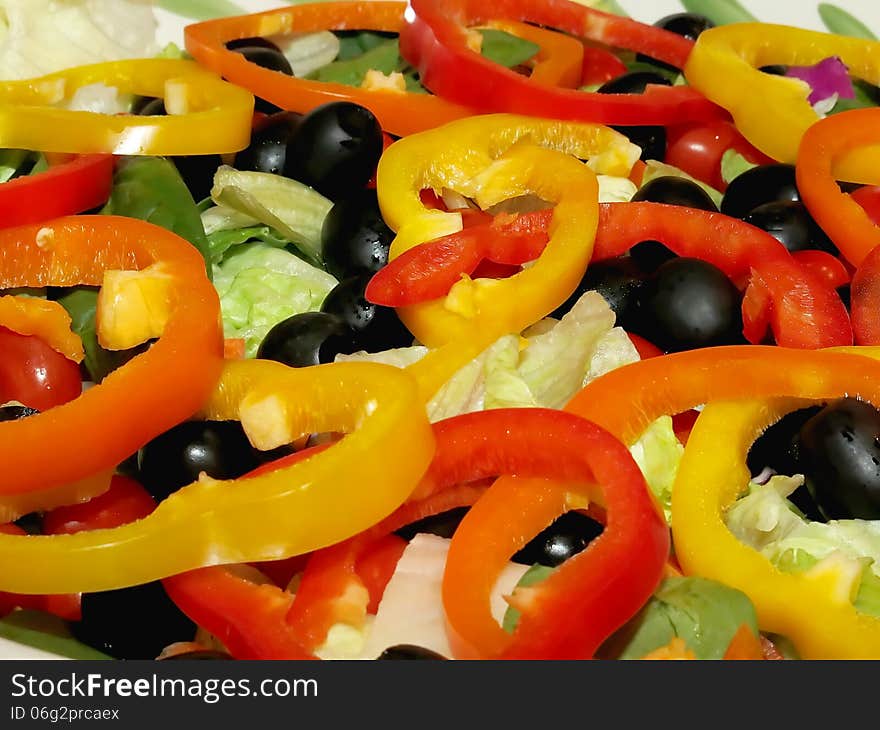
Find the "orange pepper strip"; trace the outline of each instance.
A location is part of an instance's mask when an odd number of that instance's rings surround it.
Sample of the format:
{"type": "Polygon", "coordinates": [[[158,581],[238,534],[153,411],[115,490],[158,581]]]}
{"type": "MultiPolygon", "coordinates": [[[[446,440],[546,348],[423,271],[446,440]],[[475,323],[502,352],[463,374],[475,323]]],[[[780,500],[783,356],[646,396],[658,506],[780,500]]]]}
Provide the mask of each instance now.
{"type": "Polygon", "coordinates": [[[532,82],[547,86],[566,88],[576,88],[580,86],[583,66],[584,47],[581,41],[564,33],[548,30],[529,24],[505,20],[491,20],[486,27],[501,30],[538,45],[540,49],[534,58],[535,64],[529,77],[532,82]]]}
{"type": "Polygon", "coordinates": [[[447,122],[472,115],[472,110],[429,94],[401,93],[368,90],[336,83],[327,83],[291,77],[250,63],[242,54],[226,49],[225,43],[246,37],[267,36],[291,32],[309,32],[351,29],[398,33],[402,26],[406,2],[332,2],[327,3],[311,3],[250,15],[212,20],[187,26],[185,30],[185,47],[199,63],[258,96],[285,109],[304,113],[326,102],[347,100],[365,106],[375,114],[384,130],[402,136],[439,126],[447,122]]]}
{"type": "MultiPolygon", "coordinates": [[[[870,252],[880,245],[880,230],[861,206],[847,194],[842,192],[835,178],[835,171],[838,164],[847,154],[859,149],[880,143],[880,108],[870,108],[850,111],[821,120],[807,130],[802,140],[797,161],[797,185],[803,200],[812,215],[850,263],[858,267],[870,252]]],[[[876,171],[872,183],[880,183],[880,171],[876,171]]]]}
{"type": "Polygon", "coordinates": [[[0,461],[4,466],[0,481],[0,495],[12,495],[58,487],[113,468],[143,444],[196,412],[208,399],[221,372],[223,346],[218,296],[205,273],[203,257],[190,244],[168,231],[143,221],[113,216],[63,217],[45,225],[29,225],[0,231],[0,289],[26,287],[100,285],[106,273],[115,269],[142,269],[156,263],[166,283],[161,289],[162,299],[150,301],[151,309],[166,307],[167,315],[159,341],[75,400],[24,420],[0,423],[0,461]],[[52,459],[46,459],[47,449],[52,451],[52,459]]]}
{"type": "Polygon", "coordinates": [[[32,297],[0,296],[0,325],[19,334],[36,336],[50,346],[53,350],[78,363],[84,359],[84,353],[82,343],[79,337],[71,331],[71,318],[64,308],[56,302],[32,297]]]}

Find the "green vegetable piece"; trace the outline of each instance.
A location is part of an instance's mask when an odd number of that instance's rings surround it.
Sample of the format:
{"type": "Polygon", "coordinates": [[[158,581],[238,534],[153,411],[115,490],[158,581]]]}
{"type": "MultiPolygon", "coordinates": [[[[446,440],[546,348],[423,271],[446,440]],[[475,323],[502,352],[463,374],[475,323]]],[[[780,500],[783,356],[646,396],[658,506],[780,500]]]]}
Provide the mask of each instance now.
{"type": "Polygon", "coordinates": [[[210,254],[213,261],[221,262],[227,252],[234,247],[253,241],[258,241],[279,248],[283,248],[288,244],[287,240],[267,226],[252,226],[238,229],[218,231],[208,236],[210,254]]]}
{"type": "Polygon", "coordinates": [[[877,36],[861,21],[845,10],[831,3],[819,3],[818,8],[819,15],[829,31],[836,34],[872,40],[877,40],[877,36]]]}
{"type": "Polygon", "coordinates": [[[394,39],[394,34],[369,31],[337,31],[336,34],[340,42],[340,48],[336,61],[342,61],[351,60],[376,47],[394,39]]]}
{"type": "Polygon", "coordinates": [[[206,259],[206,268],[210,278],[211,273],[208,258],[208,245],[198,208],[183,180],[173,163],[166,159],[158,157],[131,157],[120,162],[115,177],[110,199],[102,211],[103,214],[119,215],[143,220],[167,229],[193,244],[206,259]]]}
{"type": "Polygon", "coordinates": [[[111,660],[111,657],[81,643],[74,639],[62,620],[50,614],[37,611],[18,610],[0,620],[0,637],[36,649],[71,659],[86,660],[111,660]]]}
{"type": "Polygon", "coordinates": [[[756,164],[750,162],[743,156],[734,149],[727,149],[722,157],[721,164],[721,173],[723,181],[728,184],[740,175],[757,166],[756,164]]]}
{"type": "Polygon", "coordinates": [[[743,593],[713,581],[694,577],[665,579],[645,608],[606,644],[614,656],[623,659],[639,659],[666,645],[676,637],[681,637],[698,659],[715,660],[723,658],[733,638],[742,625],[747,625],[757,635],[758,631],[756,612],[749,598],[743,593]]]}
{"type": "Polygon", "coordinates": [[[870,108],[878,105],[879,99],[877,93],[877,88],[859,79],[853,79],[853,89],[856,97],[852,99],[838,99],[834,107],[828,114],[832,115],[855,109],[870,108]]]}
{"type": "Polygon", "coordinates": [[[346,60],[338,60],[326,65],[310,74],[306,78],[322,82],[329,82],[358,87],[362,84],[367,73],[371,69],[376,70],[388,75],[403,68],[397,39],[386,40],[364,52],[360,55],[346,60]]]}
{"type": "Polygon", "coordinates": [[[84,364],[93,382],[99,383],[110,373],[123,365],[145,347],[122,351],[111,351],[103,349],[98,342],[96,330],[96,312],[98,293],[97,288],[87,287],[78,287],[57,300],[71,316],[71,330],[82,339],[84,351],[84,364]]]}
{"type": "MultiPolygon", "coordinates": [[[[521,588],[533,586],[541,582],[550,576],[554,571],[554,569],[540,564],[535,564],[524,573],[517,584],[516,588],[521,588]]],[[[509,605],[502,620],[502,628],[509,633],[513,633],[519,621],[521,614],[519,610],[509,605]]]]}
{"type": "Polygon", "coordinates": [[[657,74],[667,79],[674,84],[681,74],[677,69],[671,69],[653,64],[645,61],[634,60],[626,64],[628,72],[649,72],[657,74]]]}
{"type": "Polygon", "coordinates": [[[526,62],[538,53],[540,48],[537,44],[500,30],[487,28],[479,31],[482,36],[481,56],[507,68],[513,68],[526,62]]]}
{"type": "Polygon", "coordinates": [[[239,171],[227,166],[221,166],[216,173],[211,194],[216,203],[246,214],[261,223],[274,229],[289,240],[308,261],[318,266],[322,266],[321,243],[321,234],[323,223],[332,205],[330,201],[310,187],[294,180],[277,175],[248,171],[239,171]]]}
{"type": "Polygon", "coordinates": [[[246,10],[240,6],[228,0],[156,0],[155,5],[178,15],[197,20],[207,20],[219,17],[246,14],[246,10]]]}
{"type": "Polygon", "coordinates": [[[753,22],[757,20],[738,0],[680,0],[686,11],[699,14],[705,16],[716,25],[722,25],[743,22],[753,22]]]}
{"type": "Polygon", "coordinates": [[[12,149],[4,149],[0,151],[0,183],[6,182],[15,177],[28,161],[32,159],[32,153],[26,150],[12,149]]]}

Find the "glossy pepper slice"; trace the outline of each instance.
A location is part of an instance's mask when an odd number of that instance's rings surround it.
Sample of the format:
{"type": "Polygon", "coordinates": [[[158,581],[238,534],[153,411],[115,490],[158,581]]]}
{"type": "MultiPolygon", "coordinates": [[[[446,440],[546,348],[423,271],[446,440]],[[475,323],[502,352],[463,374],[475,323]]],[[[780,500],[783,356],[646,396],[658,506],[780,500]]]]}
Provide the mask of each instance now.
{"type": "Polygon", "coordinates": [[[0,535],[0,589],[23,593],[107,590],[147,582],[204,566],[280,559],[339,542],[379,521],[403,502],[428,466],[434,446],[429,424],[411,379],[393,367],[359,363],[338,364],[298,370],[268,361],[227,361],[220,382],[201,413],[203,417],[216,420],[240,420],[253,444],[264,451],[291,442],[304,434],[343,431],[351,434],[324,452],[293,466],[246,480],[226,482],[205,478],[174,493],[143,520],[117,528],[67,535],[21,539],[0,535]],[[384,444],[406,443],[389,470],[384,444]]]}
{"type": "MultiPolygon", "coordinates": [[[[95,285],[126,277],[134,286],[118,288],[113,308],[132,311],[128,319],[119,314],[118,333],[126,336],[142,322],[145,300],[156,319],[150,331],[159,339],[154,345],[74,400],[20,421],[0,423],[0,461],[5,465],[0,480],[0,495],[6,496],[59,487],[114,468],[143,444],[194,413],[208,397],[220,373],[222,346],[218,296],[206,277],[203,258],[190,244],[164,229],[138,220],[111,216],[61,218],[48,223],[0,230],[0,288],[95,285]],[[143,270],[148,268],[157,275],[158,289],[150,293],[143,270]],[[46,448],[52,448],[53,459],[46,461],[46,448]]],[[[102,333],[102,311],[111,303],[104,286],[99,299],[98,331],[102,333]]],[[[119,345],[105,339],[107,347],[119,345]]]]}
{"type": "MultiPolygon", "coordinates": [[[[859,266],[880,243],[880,230],[859,203],[840,189],[835,176],[845,175],[844,163],[848,154],[856,152],[871,159],[871,146],[880,145],[880,109],[871,108],[851,111],[829,117],[815,124],[804,133],[797,161],[797,185],[803,201],[814,218],[852,265],[859,266]]],[[[874,168],[865,182],[880,183],[880,172],[874,168]]],[[[880,54],[880,44],[876,45],[880,54]]]]}
{"type": "Polygon", "coordinates": [[[0,226],[7,227],[39,222],[57,217],[80,213],[102,205],[109,197],[112,185],[113,169],[113,158],[109,155],[83,155],[53,166],[41,173],[19,177],[2,184],[0,188],[0,226]]]}
{"type": "Polygon", "coordinates": [[[468,512],[452,539],[443,582],[443,597],[453,650],[458,658],[557,659],[589,659],[602,642],[645,604],[663,577],[669,549],[669,533],[638,468],[623,445],[600,428],[571,414],[543,409],[485,411],[455,418],[438,425],[455,446],[436,458],[429,474],[439,484],[463,483],[499,474],[517,474],[517,479],[498,480],[468,512]],[[598,487],[607,510],[607,525],[602,535],[537,586],[517,589],[508,601],[522,613],[514,634],[505,632],[492,617],[489,598],[493,584],[512,554],[563,512],[592,502],[598,487]],[[535,434],[541,434],[541,447],[535,448],[535,434]]]}
{"type": "MultiPolygon", "coordinates": [[[[858,612],[852,604],[852,576],[846,576],[830,561],[806,573],[793,574],[781,571],[756,550],[738,541],[724,524],[723,515],[750,482],[746,456],[753,441],[766,427],[794,408],[803,407],[803,401],[783,400],[709,404],[698,419],[687,446],[673,490],[672,523],[676,554],[686,572],[714,579],[745,592],[754,603],[762,630],[783,635],[792,640],[803,659],[876,659],[880,654],[880,620],[858,612]]],[[[833,395],[838,397],[853,392],[844,387],[833,395]]]]}
{"type": "MultiPolygon", "coordinates": [[[[839,57],[848,67],[852,75],[875,84],[880,83],[880,43],[866,40],[764,23],[743,23],[712,28],[700,35],[684,69],[688,83],[730,112],[739,131],[760,151],[781,162],[795,163],[802,137],[820,118],[808,101],[813,89],[799,80],[764,73],[758,70],[761,66],[777,64],[813,65],[833,56],[839,57]]],[[[856,182],[876,181],[876,171],[880,162],[880,146],[876,145],[841,159],[836,170],[841,179],[856,182]]]]}
{"type": "Polygon", "coordinates": [[[191,155],[236,152],[249,144],[254,99],[249,92],[228,83],[191,61],[163,59],[142,59],[111,62],[73,68],[36,79],[0,82],[0,146],[42,151],[82,153],[110,153],[122,155],[191,155]],[[70,99],[77,89],[92,84],[102,84],[117,88],[118,92],[163,98],[169,114],[165,116],[113,115],[82,111],[71,111],[57,105],[70,99]]]}
{"type": "Polygon", "coordinates": [[[58,302],[33,297],[15,296],[0,296],[0,326],[22,335],[32,335],[38,337],[60,354],[77,363],[82,362],[84,355],[82,341],[71,329],[71,317],[58,302]]]}
{"type": "Polygon", "coordinates": [[[477,0],[450,0],[439,4],[431,0],[412,0],[400,38],[402,55],[419,71],[421,80],[430,90],[454,102],[468,105],[485,112],[502,111],[561,119],[627,125],[662,125],[717,118],[724,113],[693,89],[686,87],[649,87],[643,95],[620,95],[591,93],[568,89],[548,88],[484,58],[470,47],[468,26],[478,25],[492,19],[506,19],[540,24],[611,46],[639,51],[680,68],[684,67],[693,44],[682,36],[565,0],[548,0],[539,4],[522,0],[502,0],[490,4],[477,0]]]}
{"type": "Polygon", "coordinates": [[[251,15],[211,20],[187,26],[184,32],[186,48],[199,63],[266,100],[284,109],[304,113],[324,103],[345,100],[362,105],[374,113],[385,131],[397,135],[407,135],[427,129],[470,115],[473,111],[432,95],[382,90],[372,91],[336,83],[327,83],[292,77],[252,64],[241,54],[227,49],[225,43],[242,38],[269,36],[282,33],[353,29],[395,33],[401,30],[406,3],[400,2],[328,2],[324,3],[309,3],[251,15]]]}

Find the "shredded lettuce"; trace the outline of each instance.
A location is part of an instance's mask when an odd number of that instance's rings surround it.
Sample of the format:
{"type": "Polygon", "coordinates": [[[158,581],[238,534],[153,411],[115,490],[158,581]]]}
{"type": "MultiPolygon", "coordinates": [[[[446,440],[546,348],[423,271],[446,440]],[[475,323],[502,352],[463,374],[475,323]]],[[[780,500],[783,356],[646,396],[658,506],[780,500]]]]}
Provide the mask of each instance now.
{"type": "Polygon", "coordinates": [[[150,0],[0,0],[0,78],[7,79],[33,78],[71,67],[113,60],[150,57],[157,52],[155,36],[157,25],[150,0]]]}
{"type": "Polygon", "coordinates": [[[722,157],[721,164],[721,173],[723,181],[728,184],[740,175],[757,166],[749,161],[734,149],[727,149],[722,157]]]}
{"type": "Polygon", "coordinates": [[[214,284],[220,297],[225,336],[229,338],[244,338],[246,345],[246,356],[253,357],[265,336],[274,325],[294,315],[319,309],[325,297],[338,282],[334,277],[285,250],[266,243],[254,242],[236,248],[226,255],[222,263],[214,266],[214,284]]]}
{"type": "Polygon", "coordinates": [[[630,449],[632,456],[640,468],[651,490],[662,506],[668,523],[671,519],[671,511],[672,491],[680,463],[684,453],[684,448],[674,433],[672,417],[663,416],[648,427],[637,442],[630,449]]]}

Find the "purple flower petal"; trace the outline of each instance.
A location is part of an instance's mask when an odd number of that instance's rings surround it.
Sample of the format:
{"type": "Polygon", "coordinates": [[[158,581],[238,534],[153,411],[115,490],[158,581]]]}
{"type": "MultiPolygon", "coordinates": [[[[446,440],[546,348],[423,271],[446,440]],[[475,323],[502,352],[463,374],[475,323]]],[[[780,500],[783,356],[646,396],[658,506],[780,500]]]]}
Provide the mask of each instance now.
{"type": "Polygon", "coordinates": [[[808,84],[813,90],[808,100],[810,104],[815,104],[837,94],[840,98],[851,99],[856,97],[848,68],[839,57],[829,57],[813,66],[791,66],[785,74],[789,77],[800,79],[808,84]]]}

